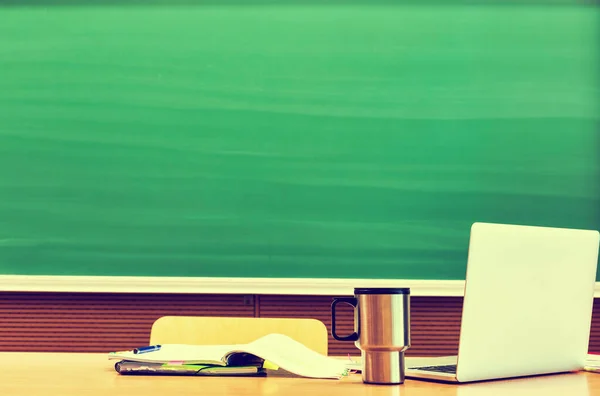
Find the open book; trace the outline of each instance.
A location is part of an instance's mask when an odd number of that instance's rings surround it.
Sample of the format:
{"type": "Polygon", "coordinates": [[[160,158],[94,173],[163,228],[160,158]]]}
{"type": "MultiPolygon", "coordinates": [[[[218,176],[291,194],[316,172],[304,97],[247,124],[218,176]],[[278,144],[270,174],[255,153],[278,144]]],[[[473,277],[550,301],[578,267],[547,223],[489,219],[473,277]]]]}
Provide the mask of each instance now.
{"type": "MultiPolygon", "coordinates": [[[[279,334],[270,334],[247,344],[225,345],[201,345],[165,344],[149,348],[149,352],[138,353],[134,351],[112,352],[108,355],[109,359],[117,359],[122,360],[114,367],[119,371],[127,366],[136,367],[131,363],[147,363],[137,367],[171,367],[174,371],[179,364],[182,369],[187,368],[191,371],[196,366],[209,366],[213,373],[227,373],[226,369],[218,371],[217,367],[243,369],[247,373],[252,372],[252,367],[262,368],[265,361],[273,367],[277,367],[296,375],[312,378],[325,378],[338,379],[347,374],[347,368],[345,362],[324,356],[310,349],[289,337],[279,334]]],[[[236,370],[228,371],[235,374],[236,370]]]]}

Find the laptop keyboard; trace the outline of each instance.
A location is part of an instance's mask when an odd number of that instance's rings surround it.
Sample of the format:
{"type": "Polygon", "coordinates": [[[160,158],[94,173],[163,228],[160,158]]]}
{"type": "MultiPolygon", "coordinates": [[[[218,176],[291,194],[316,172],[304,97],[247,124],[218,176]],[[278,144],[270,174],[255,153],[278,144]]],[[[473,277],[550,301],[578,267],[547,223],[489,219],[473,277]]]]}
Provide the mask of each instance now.
{"type": "Polygon", "coordinates": [[[433,372],[437,372],[451,374],[456,374],[456,370],[457,366],[455,363],[451,365],[430,366],[418,367],[414,367],[410,369],[415,370],[420,370],[433,372]]]}

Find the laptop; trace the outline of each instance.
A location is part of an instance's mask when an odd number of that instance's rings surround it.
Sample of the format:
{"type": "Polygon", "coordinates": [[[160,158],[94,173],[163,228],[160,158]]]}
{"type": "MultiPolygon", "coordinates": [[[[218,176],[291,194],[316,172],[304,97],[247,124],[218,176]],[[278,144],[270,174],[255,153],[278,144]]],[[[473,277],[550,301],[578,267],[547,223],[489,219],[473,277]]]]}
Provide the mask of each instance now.
{"type": "Polygon", "coordinates": [[[459,343],[458,356],[451,358],[454,364],[441,364],[440,358],[420,359],[417,367],[407,367],[405,376],[414,379],[427,379],[458,383],[567,372],[583,369],[588,350],[596,274],[600,244],[599,231],[502,224],[474,223],[471,229],[459,343]]]}

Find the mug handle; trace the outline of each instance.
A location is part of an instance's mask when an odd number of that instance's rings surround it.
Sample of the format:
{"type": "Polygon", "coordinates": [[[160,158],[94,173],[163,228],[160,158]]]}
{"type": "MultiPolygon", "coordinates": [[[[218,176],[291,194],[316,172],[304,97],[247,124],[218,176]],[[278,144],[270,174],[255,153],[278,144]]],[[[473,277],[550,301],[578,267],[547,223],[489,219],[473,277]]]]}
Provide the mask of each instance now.
{"type": "Polygon", "coordinates": [[[356,309],[357,305],[357,299],[353,297],[342,297],[340,298],[336,298],[333,302],[331,307],[332,311],[332,335],[335,340],[342,341],[356,341],[359,339],[359,335],[356,331],[347,336],[340,336],[336,334],[336,324],[335,315],[336,305],[339,303],[347,303],[351,305],[356,309]]]}

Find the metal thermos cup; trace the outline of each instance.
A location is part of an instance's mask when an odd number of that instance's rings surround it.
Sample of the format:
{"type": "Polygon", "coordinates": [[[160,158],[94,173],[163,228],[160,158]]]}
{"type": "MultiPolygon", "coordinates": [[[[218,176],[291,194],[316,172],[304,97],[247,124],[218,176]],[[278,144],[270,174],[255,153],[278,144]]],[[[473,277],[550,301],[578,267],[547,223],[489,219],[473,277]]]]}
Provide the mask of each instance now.
{"type": "Polygon", "coordinates": [[[338,341],[354,341],[356,346],[362,351],[362,374],[363,382],[374,384],[403,384],[405,377],[404,353],[410,346],[410,288],[355,288],[354,293],[355,297],[335,298],[332,304],[332,336],[338,341]],[[355,307],[354,316],[354,332],[347,336],[341,336],[336,333],[336,306],[340,303],[347,303],[355,307]]]}

